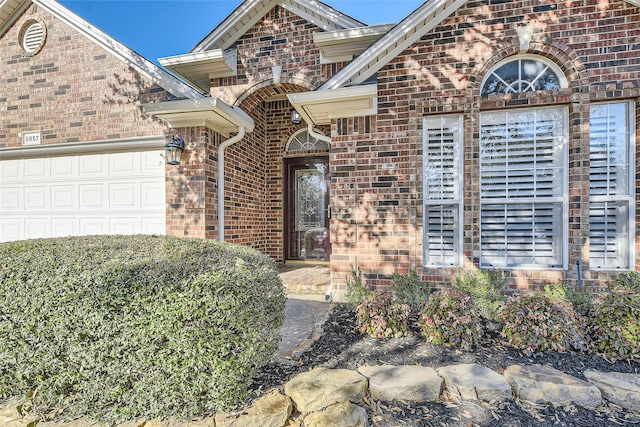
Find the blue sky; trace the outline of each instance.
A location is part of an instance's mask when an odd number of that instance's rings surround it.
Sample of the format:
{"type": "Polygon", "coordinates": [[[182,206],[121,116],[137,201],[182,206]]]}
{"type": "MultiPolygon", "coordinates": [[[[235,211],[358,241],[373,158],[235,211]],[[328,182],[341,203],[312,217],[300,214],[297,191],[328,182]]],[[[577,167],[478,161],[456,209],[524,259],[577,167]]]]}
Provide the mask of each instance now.
{"type": "MultiPolygon", "coordinates": [[[[62,4],[91,23],[152,61],[157,63],[158,58],[186,53],[212,30],[243,1],[239,0],[57,0],[62,4]]],[[[421,4],[423,0],[324,0],[325,3],[369,25],[392,23],[397,23],[421,4]]]]}

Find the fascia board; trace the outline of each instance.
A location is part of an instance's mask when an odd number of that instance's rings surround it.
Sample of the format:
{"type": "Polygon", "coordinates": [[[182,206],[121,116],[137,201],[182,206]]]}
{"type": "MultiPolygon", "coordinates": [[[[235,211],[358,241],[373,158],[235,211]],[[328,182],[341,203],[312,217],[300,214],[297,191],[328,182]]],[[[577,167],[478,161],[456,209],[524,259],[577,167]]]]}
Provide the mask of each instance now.
{"type": "Polygon", "coordinates": [[[237,40],[227,37],[225,40],[224,35],[228,35],[232,33],[241,35],[245,33],[261,18],[278,3],[278,0],[246,0],[240,5],[223,21],[208,35],[193,48],[190,52],[202,52],[212,48],[222,49],[223,50],[231,46],[237,40]],[[259,10],[265,12],[262,14],[254,10],[260,6],[259,10]],[[250,19],[243,21],[246,16],[250,16],[250,19]],[[250,15],[251,10],[255,12],[250,15]]]}
{"type": "Polygon", "coordinates": [[[157,66],[131,49],[103,32],[80,17],[53,0],[33,0],[34,3],[39,5],[93,42],[107,51],[162,87],[176,97],[184,97],[195,99],[205,97],[202,93],[185,83],[181,81],[163,69],[157,66]]]}
{"type": "Polygon", "coordinates": [[[330,31],[357,27],[361,27],[365,24],[319,2],[315,1],[279,0],[281,6],[298,16],[317,26],[325,31],[330,31]]]}
{"type": "Polygon", "coordinates": [[[432,0],[425,3],[397,25],[332,78],[322,85],[319,90],[333,89],[351,84],[360,84],[364,82],[406,49],[430,31],[464,4],[467,0],[432,0]]]}
{"type": "Polygon", "coordinates": [[[233,52],[216,49],[211,51],[199,52],[161,58],[159,60],[160,64],[182,78],[206,92],[209,92],[209,84],[210,78],[231,76],[237,74],[237,51],[233,50],[233,52]]]}

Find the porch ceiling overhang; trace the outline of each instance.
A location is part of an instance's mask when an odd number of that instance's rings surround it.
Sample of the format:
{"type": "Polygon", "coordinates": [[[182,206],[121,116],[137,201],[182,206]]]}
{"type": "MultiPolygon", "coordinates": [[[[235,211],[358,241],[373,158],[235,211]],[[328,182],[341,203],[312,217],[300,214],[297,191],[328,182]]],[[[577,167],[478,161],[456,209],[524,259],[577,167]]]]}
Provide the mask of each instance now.
{"type": "Polygon", "coordinates": [[[332,63],[344,61],[350,61],[365,50],[372,44],[394,27],[394,23],[374,26],[327,32],[320,32],[314,33],[313,38],[315,44],[319,47],[321,55],[321,61],[324,63],[332,63]]]}
{"type": "Polygon", "coordinates": [[[373,115],[377,114],[377,97],[378,89],[377,84],[371,84],[360,86],[319,91],[297,93],[287,95],[292,105],[301,115],[306,122],[310,124],[321,125],[326,125],[330,124],[332,119],[373,115]]]}
{"type": "Polygon", "coordinates": [[[0,0],[0,35],[4,34],[13,21],[12,17],[22,12],[30,3],[30,1],[18,0],[0,0]]]}
{"type": "Polygon", "coordinates": [[[210,88],[209,82],[211,78],[225,77],[235,75],[237,71],[237,49],[232,48],[225,51],[218,49],[202,52],[191,53],[169,57],[159,58],[160,64],[188,82],[208,92],[210,88]]]}
{"type": "Polygon", "coordinates": [[[240,127],[244,127],[247,132],[251,132],[254,127],[254,120],[238,107],[231,106],[214,97],[209,97],[195,100],[181,100],[143,104],[144,111],[167,122],[171,128],[206,126],[227,137],[232,133],[238,132],[240,127]]]}

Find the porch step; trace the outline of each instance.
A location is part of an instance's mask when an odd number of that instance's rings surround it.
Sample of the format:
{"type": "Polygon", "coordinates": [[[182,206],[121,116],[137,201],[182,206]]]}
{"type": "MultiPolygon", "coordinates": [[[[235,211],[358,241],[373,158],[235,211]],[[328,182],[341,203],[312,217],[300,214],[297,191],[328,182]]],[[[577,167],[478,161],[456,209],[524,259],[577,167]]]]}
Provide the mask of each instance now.
{"type": "Polygon", "coordinates": [[[279,267],[279,274],[288,295],[323,295],[327,292],[330,282],[330,269],[328,265],[295,265],[286,264],[279,267]]]}

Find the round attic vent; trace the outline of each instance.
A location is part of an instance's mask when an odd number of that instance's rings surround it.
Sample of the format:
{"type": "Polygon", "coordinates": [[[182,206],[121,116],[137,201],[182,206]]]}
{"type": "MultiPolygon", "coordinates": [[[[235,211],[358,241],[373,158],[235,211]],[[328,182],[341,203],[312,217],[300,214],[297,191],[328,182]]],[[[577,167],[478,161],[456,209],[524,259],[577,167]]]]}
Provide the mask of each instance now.
{"type": "Polygon", "coordinates": [[[38,53],[44,44],[46,36],[46,29],[43,23],[33,20],[25,23],[23,26],[20,37],[20,42],[21,46],[25,52],[30,55],[34,55],[38,53]]]}

